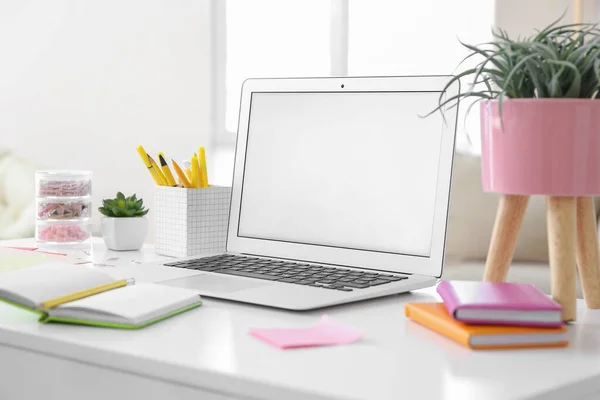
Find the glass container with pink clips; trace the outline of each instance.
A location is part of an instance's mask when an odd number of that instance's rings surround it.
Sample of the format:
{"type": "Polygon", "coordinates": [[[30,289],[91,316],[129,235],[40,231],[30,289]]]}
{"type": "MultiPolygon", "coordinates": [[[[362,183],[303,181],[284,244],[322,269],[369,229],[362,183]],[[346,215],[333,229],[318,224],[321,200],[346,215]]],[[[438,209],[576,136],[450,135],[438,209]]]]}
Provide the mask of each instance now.
{"type": "Polygon", "coordinates": [[[53,245],[75,245],[89,242],[91,235],[91,226],[92,200],[91,196],[92,178],[92,172],[79,170],[45,170],[36,172],[36,239],[38,243],[53,245]]]}

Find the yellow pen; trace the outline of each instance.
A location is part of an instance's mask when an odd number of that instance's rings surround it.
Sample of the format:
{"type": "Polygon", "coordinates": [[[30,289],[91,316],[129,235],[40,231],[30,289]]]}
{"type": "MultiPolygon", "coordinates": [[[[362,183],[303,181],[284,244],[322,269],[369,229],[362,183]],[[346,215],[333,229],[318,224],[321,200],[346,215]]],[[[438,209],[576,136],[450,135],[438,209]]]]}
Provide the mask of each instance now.
{"type": "Polygon", "coordinates": [[[201,187],[205,188],[209,187],[206,158],[205,152],[205,148],[203,147],[199,147],[199,159],[200,177],[201,187]]]}
{"type": "Polygon", "coordinates": [[[148,154],[148,158],[154,170],[155,169],[157,173],[157,175],[158,177],[161,182],[161,186],[168,186],[167,181],[166,179],[160,170],[160,169],[153,158],[149,155],[148,154]]]}
{"type": "Polygon", "coordinates": [[[200,179],[199,181],[200,176],[198,158],[195,152],[191,159],[192,179],[192,186],[196,188],[200,188],[200,179]]]}
{"type": "Polygon", "coordinates": [[[160,152],[159,155],[159,160],[161,168],[166,179],[168,185],[171,186],[177,186],[177,185],[168,165],[166,161],[162,152],[160,152]]]}
{"type": "Polygon", "coordinates": [[[146,152],[142,146],[141,145],[136,148],[136,149],[142,160],[156,183],[159,187],[162,183],[162,182],[153,167],[148,158],[148,156],[146,152]]]}
{"type": "Polygon", "coordinates": [[[45,301],[41,303],[41,307],[45,309],[49,309],[65,303],[77,300],[97,294],[110,290],[126,286],[135,283],[135,279],[131,278],[126,280],[125,279],[107,283],[89,289],[83,290],[49,300],[45,301]]]}
{"type": "Polygon", "coordinates": [[[172,164],[175,171],[178,177],[181,181],[184,187],[187,188],[191,188],[193,187],[177,163],[173,160],[172,159],[172,164]]]}

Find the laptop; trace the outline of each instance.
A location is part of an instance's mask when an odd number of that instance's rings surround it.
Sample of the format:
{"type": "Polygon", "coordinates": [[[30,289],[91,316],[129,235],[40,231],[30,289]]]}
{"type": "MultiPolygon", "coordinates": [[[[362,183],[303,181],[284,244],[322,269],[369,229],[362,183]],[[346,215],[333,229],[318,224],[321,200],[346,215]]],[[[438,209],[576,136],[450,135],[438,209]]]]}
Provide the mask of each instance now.
{"type": "Polygon", "coordinates": [[[457,108],[423,117],[438,105],[438,99],[456,96],[459,90],[458,83],[446,87],[451,76],[409,76],[405,77],[308,78],[292,79],[249,79],[243,83],[235,159],[226,253],[188,258],[165,263],[163,267],[178,272],[176,279],[165,279],[164,284],[195,289],[204,296],[291,310],[307,310],[406,292],[434,285],[442,273],[457,115],[457,108]]]}

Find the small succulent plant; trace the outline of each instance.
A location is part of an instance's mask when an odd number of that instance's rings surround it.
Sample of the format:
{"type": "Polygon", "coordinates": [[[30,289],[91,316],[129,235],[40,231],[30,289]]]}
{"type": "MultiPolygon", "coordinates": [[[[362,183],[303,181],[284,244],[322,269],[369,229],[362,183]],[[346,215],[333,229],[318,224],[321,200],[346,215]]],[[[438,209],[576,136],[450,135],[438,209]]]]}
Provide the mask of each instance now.
{"type": "Polygon", "coordinates": [[[97,209],[104,215],[108,217],[114,217],[118,218],[127,217],[140,217],[147,214],[149,210],[144,208],[143,201],[142,199],[137,199],[135,194],[129,197],[125,197],[122,192],[118,192],[116,198],[112,199],[103,199],[103,205],[97,209]]]}

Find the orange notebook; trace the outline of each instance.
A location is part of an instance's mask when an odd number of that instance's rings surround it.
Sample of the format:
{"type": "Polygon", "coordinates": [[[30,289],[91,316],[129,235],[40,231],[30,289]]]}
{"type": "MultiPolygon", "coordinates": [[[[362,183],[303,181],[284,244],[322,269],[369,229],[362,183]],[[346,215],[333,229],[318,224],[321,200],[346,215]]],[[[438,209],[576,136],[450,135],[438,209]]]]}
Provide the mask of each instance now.
{"type": "Polygon", "coordinates": [[[443,303],[406,303],[405,308],[405,315],[412,320],[451,339],[472,349],[499,349],[568,346],[567,332],[567,327],[553,328],[539,328],[516,326],[472,325],[466,325],[454,319],[448,312],[443,303]]]}

